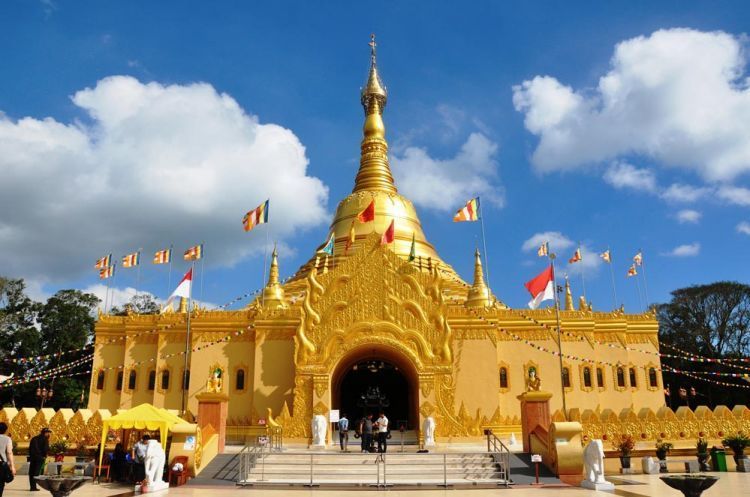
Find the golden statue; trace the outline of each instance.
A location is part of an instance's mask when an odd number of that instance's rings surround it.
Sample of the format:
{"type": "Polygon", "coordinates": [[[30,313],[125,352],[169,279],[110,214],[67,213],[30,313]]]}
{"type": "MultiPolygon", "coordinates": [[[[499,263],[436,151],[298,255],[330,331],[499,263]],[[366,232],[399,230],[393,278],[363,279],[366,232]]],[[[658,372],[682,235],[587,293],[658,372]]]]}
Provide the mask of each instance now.
{"type": "Polygon", "coordinates": [[[540,391],[541,383],[541,379],[537,376],[535,367],[531,367],[528,372],[528,376],[526,382],[526,390],[530,392],[533,391],[540,391]]]}
{"type": "Polygon", "coordinates": [[[213,368],[213,371],[208,380],[207,379],[206,391],[210,393],[221,393],[223,384],[222,377],[222,372],[221,368],[213,368]]]}

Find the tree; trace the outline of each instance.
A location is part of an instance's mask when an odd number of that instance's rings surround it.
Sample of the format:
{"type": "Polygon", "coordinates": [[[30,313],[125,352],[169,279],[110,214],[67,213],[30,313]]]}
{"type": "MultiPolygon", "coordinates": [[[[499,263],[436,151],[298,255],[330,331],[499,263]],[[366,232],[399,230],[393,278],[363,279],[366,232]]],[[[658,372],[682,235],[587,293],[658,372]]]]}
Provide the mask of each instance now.
{"type": "MultiPolygon", "coordinates": [[[[60,290],[43,305],[39,313],[39,322],[44,352],[48,355],[72,350],[77,352],[68,353],[62,356],[54,356],[42,362],[43,369],[48,370],[81,359],[85,354],[90,354],[91,350],[80,350],[86,345],[93,342],[95,323],[94,312],[100,301],[95,295],[82,292],[78,290],[60,290]]],[[[54,387],[55,395],[50,404],[56,407],[68,407],[79,404],[81,393],[88,389],[90,374],[78,377],[59,378],[49,385],[54,387]]],[[[71,372],[85,370],[92,362],[88,362],[71,370],[71,372]]]]}
{"type": "MultiPolygon", "coordinates": [[[[0,276],[0,341],[2,345],[0,349],[0,373],[7,375],[13,374],[17,378],[22,377],[35,367],[35,362],[15,363],[9,360],[14,357],[24,357],[40,355],[42,351],[42,344],[41,335],[37,325],[37,317],[41,308],[40,304],[30,299],[25,293],[25,285],[22,279],[8,279],[0,276]]],[[[19,385],[0,389],[0,405],[14,404],[20,406],[33,405],[34,399],[35,385],[19,385]]]]}
{"type": "MultiPolygon", "coordinates": [[[[746,358],[750,353],[750,285],[724,281],[705,285],[698,285],[673,291],[671,302],[658,306],[657,313],[660,324],[660,341],[691,354],[718,359],[731,359],[746,358]]],[[[750,400],[747,389],[737,388],[712,388],[712,384],[681,375],[665,373],[665,384],[669,383],[672,388],[672,395],[676,395],[678,387],[685,387],[689,393],[692,386],[699,392],[703,392],[704,398],[696,399],[694,403],[723,404],[744,404],[750,400]]],[[[674,358],[663,358],[662,363],[677,369],[698,371],[747,372],[711,362],[700,362],[674,358]]],[[[705,378],[746,385],[750,383],[724,377],[700,375],[705,378]]],[[[674,350],[666,348],[662,352],[677,354],[674,350]]],[[[739,363],[749,367],[749,363],[739,363]]]]}
{"type": "Polygon", "coordinates": [[[121,316],[131,313],[140,314],[158,314],[161,308],[152,295],[147,293],[135,295],[125,304],[124,304],[122,309],[114,307],[109,314],[121,316]]]}

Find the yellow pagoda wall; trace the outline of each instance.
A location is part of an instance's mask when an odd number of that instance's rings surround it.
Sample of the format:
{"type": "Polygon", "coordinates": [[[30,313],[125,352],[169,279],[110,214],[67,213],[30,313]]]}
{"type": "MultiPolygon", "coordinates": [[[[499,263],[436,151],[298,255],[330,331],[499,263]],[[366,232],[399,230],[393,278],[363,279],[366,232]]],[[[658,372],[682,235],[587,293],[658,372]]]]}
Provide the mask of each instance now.
{"type": "Polygon", "coordinates": [[[458,409],[463,404],[470,415],[475,416],[477,411],[480,410],[480,416],[486,416],[489,420],[498,407],[497,394],[499,387],[499,378],[497,372],[496,351],[494,345],[488,338],[483,339],[470,339],[458,340],[454,342],[454,352],[457,362],[454,372],[456,379],[456,401],[454,406],[458,409]]]}

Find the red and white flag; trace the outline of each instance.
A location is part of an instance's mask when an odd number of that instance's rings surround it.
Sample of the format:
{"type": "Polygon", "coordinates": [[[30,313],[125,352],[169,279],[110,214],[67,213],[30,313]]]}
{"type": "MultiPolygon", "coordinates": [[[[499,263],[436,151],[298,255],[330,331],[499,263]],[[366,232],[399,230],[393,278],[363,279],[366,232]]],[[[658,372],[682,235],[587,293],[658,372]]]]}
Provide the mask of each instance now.
{"type": "Polygon", "coordinates": [[[554,299],[554,274],[552,266],[551,264],[550,266],[533,279],[525,283],[524,285],[533,297],[531,301],[527,305],[532,309],[537,309],[543,301],[554,299]]]}
{"type": "Polygon", "coordinates": [[[389,244],[393,242],[395,238],[395,220],[392,220],[388,228],[383,234],[381,238],[381,245],[389,244]]]}
{"type": "Polygon", "coordinates": [[[186,298],[190,298],[191,293],[192,275],[192,267],[184,276],[174,291],[170,296],[165,304],[165,308],[169,307],[174,298],[179,297],[186,298]]]}

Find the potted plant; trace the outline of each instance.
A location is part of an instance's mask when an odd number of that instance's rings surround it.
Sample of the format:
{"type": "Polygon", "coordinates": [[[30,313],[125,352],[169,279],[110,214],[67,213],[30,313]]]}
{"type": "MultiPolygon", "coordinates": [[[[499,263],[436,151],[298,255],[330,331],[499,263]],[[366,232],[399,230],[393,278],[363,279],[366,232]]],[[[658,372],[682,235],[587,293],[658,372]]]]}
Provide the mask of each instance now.
{"type": "Polygon", "coordinates": [[[615,438],[613,442],[614,449],[618,451],[622,469],[628,469],[631,467],[631,457],[630,455],[635,446],[635,441],[631,435],[624,434],[615,438]]]}
{"type": "Polygon", "coordinates": [[[673,447],[673,444],[663,441],[659,439],[656,444],[656,455],[659,460],[660,468],[660,472],[667,473],[666,459],[669,452],[673,447]]]}
{"type": "Polygon", "coordinates": [[[49,446],[49,451],[54,457],[54,462],[62,462],[67,451],[69,447],[69,443],[65,440],[61,439],[54,442],[49,446]]]}
{"type": "Polygon", "coordinates": [[[700,471],[709,471],[708,463],[707,462],[709,458],[708,447],[708,441],[702,437],[697,440],[696,445],[697,459],[698,459],[700,471]]]}
{"type": "Polygon", "coordinates": [[[750,445],[750,438],[749,438],[741,432],[739,432],[734,435],[728,437],[722,440],[722,445],[731,448],[733,452],[733,457],[736,464],[744,455],[744,449],[750,445]]]}
{"type": "Polygon", "coordinates": [[[80,442],[77,446],[76,455],[76,463],[81,463],[86,462],[88,454],[88,452],[84,444],[80,442]]]}

